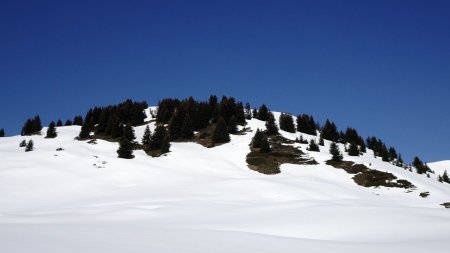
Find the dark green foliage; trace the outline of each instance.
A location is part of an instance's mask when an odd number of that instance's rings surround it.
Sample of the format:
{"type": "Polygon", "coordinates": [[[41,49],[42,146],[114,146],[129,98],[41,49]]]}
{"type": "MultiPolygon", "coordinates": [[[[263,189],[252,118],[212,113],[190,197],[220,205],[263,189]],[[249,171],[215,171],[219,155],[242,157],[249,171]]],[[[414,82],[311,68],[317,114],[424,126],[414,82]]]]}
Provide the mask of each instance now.
{"type": "Polygon", "coordinates": [[[27,135],[41,134],[42,126],[41,121],[39,115],[37,115],[32,119],[28,119],[24,125],[22,129],[21,134],[22,136],[27,135]]]}
{"type": "Polygon", "coordinates": [[[80,132],[78,137],[81,139],[85,139],[90,137],[91,127],[91,119],[89,118],[84,121],[80,132]]]}
{"type": "Polygon", "coordinates": [[[390,161],[393,161],[398,158],[397,151],[394,149],[396,148],[390,147],[388,151],[388,156],[390,161]]]}
{"type": "Polygon", "coordinates": [[[5,137],[5,133],[4,129],[0,129],[0,137],[5,137]]]}
{"type": "MultiPolygon", "coordinates": [[[[230,121],[234,116],[237,123],[237,124],[241,125],[245,125],[246,123],[246,116],[244,108],[242,102],[237,102],[235,108],[234,114],[230,117],[230,121]]],[[[230,122],[229,120],[228,122],[230,122]]]]}
{"type": "Polygon", "coordinates": [[[131,142],[136,139],[133,127],[132,128],[131,123],[129,123],[124,126],[123,135],[123,137],[130,141],[131,142]]]}
{"type": "Polygon", "coordinates": [[[262,136],[264,137],[261,139],[260,149],[259,152],[262,153],[267,153],[271,151],[271,149],[270,145],[266,136],[262,136]]]}
{"type": "Polygon", "coordinates": [[[62,121],[59,119],[58,120],[56,124],[57,127],[62,127],[63,125],[62,121]]]}
{"type": "Polygon", "coordinates": [[[149,126],[147,125],[145,129],[144,134],[142,138],[142,144],[146,147],[148,148],[150,146],[151,138],[151,132],[149,126]]]}
{"type": "Polygon", "coordinates": [[[73,125],[75,125],[82,126],[83,124],[83,120],[82,116],[78,115],[79,116],[75,116],[73,121],[73,125]]]}
{"type": "Polygon", "coordinates": [[[269,112],[270,112],[268,108],[264,103],[259,109],[257,112],[256,118],[263,121],[267,121],[269,118],[269,112]]]}
{"type": "Polygon", "coordinates": [[[359,151],[358,146],[355,142],[351,142],[348,149],[348,155],[351,156],[359,156],[359,151]]]}
{"type": "Polygon", "coordinates": [[[19,145],[19,147],[26,147],[27,145],[27,144],[26,140],[22,140],[19,145]]]}
{"type": "Polygon", "coordinates": [[[334,142],[332,142],[330,146],[330,150],[329,151],[332,156],[332,159],[330,160],[337,162],[342,161],[343,157],[339,149],[338,145],[334,142]]]}
{"type": "Polygon", "coordinates": [[[255,107],[252,111],[252,118],[257,118],[258,115],[257,110],[255,107]]]}
{"type": "Polygon", "coordinates": [[[344,141],[344,143],[355,143],[355,144],[360,146],[364,144],[364,140],[363,139],[358,133],[356,129],[349,127],[348,126],[345,133],[343,133],[342,138],[344,141]]]}
{"type": "Polygon", "coordinates": [[[149,145],[149,149],[152,150],[156,150],[161,149],[165,138],[166,138],[168,142],[169,138],[169,135],[165,127],[161,124],[157,124],[157,125],[153,134],[149,145]]]}
{"type": "Polygon", "coordinates": [[[268,115],[266,121],[267,121],[265,125],[266,127],[266,129],[265,134],[269,136],[273,135],[278,134],[278,127],[275,121],[275,119],[273,113],[269,112],[268,111],[268,115]]]}
{"type": "Polygon", "coordinates": [[[233,115],[230,119],[230,120],[227,126],[228,126],[228,132],[232,134],[238,133],[237,132],[238,130],[237,125],[237,121],[235,116],[233,115]]]}
{"type": "Polygon", "coordinates": [[[121,158],[126,159],[130,159],[134,158],[132,144],[127,138],[122,138],[119,143],[119,147],[117,151],[118,157],[121,158]]]}
{"type": "Polygon", "coordinates": [[[56,126],[55,128],[55,123],[52,121],[49,125],[48,129],[47,130],[46,138],[53,138],[57,137],[56,126]]]}
{"type": "Polygon", "coordinates": [[[213,132],[212,139],[213,142],[216,143],[225,143],[230,141],[230,137],[228,132],[228,128],[226,123],[224,119],[221,116],[217,122],[213,132]]]}
{"type": "Polygon", "coordinates": [[[287,132],[295,133],[295,128],[293,119],[291,115],[286,113],[282,113],[279,118],[280,129],[287,132]]]}
{"type": "Polygon", "coordinates": [[[431,172],[431,169],[420,160],[419,157],[416,156],[413,161],[412,165],[415,167],[418,174],[424,174],[428,172],[431,172]]]}
{"type": "Polygon", "coordinates": [[[260,148],[264,137],[265,137],[263,132],[258,129],[257,129],[255,134],[252,140],[252,147],[255,148],[260,148]]]}
{"type": "Polygon", "coordinates": [[[194,129],[192,120],[189,114],[187,114],[184,118],[181,128],[180,137],[184,139],[191,139],[194,135],[194,129]]]}
{"type": "Polygon", "coordinates": [[[318,146],[314,140],[311,140],[309,144],[308,149],[310,151],[319,152],[320,150],[319,146],[318,146]]]}
{"type": "Polygon", "coordinates": [[[68,119],[67,121],[66,119],[65,126],[72,126],[72,124],[73,124],[71,120],[68,119]]]}
{"type": "Polygon", "coordinates": [[[111,113],[110,110],[106,109],[105,109],[101,112],[97,126],[96,133],[98,135],[105,134],[111,117],[111,113]]]}
{"type": "Polygon", "coordinates": [[[174,112],[169,122],[169,126],[168,126],[170,138],[172,140],[176,140],[180,138],[181,136],[181,132],[183,124],[184,118],[186,116],[186,112],[183,110],[179,110],[175,112],[174,112]]]}
{"type": "Polygon", "coordinates": [[[319,139],[319,144],[320,146],[324,146],[324,140],[321,136],[319,139]]]}
{"type": "Polygon", "coordinates": [[[170,150],[170,145],[169,138],[167,135],[163,137],[161,144],[161,149],[160,147],[161,153],[162,154],[164,154],[169,152],[170,150]]]}
{"type": "Polygon", "coordinates": [[[246,102],[245,107],[245,117],[247,120],[251,120],[252,118],[252,112],[251,107],[249,102],[246,102]]]}
{"type": "Polygon", "coordinates": [[[362,153],[366,153],[366,146],[364,141],[362,141],[359,147],[360,152],[362,153]]]}
{"type": "Polygon", "coordinates": [[[297,129],[298,131],[306,134],[313,135],[315,136],[317,133],[317,124],[312,116],[305,114],[301,114],[303,115],[298,115],[296,121],[297,125],[297,129]]]}
{"type": "Polygon", "coordinates": [[[441,178],[442,181],[441,182],[449,183],[450,185],[450,180],[449,176],[447,172],[447,170],[445,170],[441,178]]]}
{"type": "Polygon", "coordinates": [[[338,142],[340,138],[340,134],[338,133],[336,125],[334,123],[327,119],[322,129],[321,136],[323,138],[327,140],[329,140],[333,142],[338,142]]]}
{"type": "Polygon", "coordinates": [[[34,150],[34,143],[31,139],[27,144],[25,150],[25,152],[29,152],[34,150]]]}
{"type": "Polygon", "coordinates": [[[304,139],[302,135],[300,135],[300,138],[296,138],[295,142],[302,144],[308,144],[308,140],[304,139]]]}

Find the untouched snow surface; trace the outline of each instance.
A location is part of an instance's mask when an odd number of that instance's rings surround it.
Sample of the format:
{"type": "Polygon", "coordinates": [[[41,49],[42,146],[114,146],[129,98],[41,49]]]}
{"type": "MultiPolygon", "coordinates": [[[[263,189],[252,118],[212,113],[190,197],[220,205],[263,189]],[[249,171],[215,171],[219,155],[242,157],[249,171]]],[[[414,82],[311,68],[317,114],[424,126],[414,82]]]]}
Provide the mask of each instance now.
{"type": "MultiPolygon", "coordinates": [[[[393,173],[399,178],[411,181],[418,188],[411,192],[403,189],[385,188],[366,188],[356,185],[348,173],[323,164],[330,158],[327,141],[319,153],[307,153],[321,164],[305,166],[284,164],[279,175],[262,175],[247,168],[245,159],[253,133],[239,136],[233,135],[230,143],[209,149],[193,143],[172,143],[171,153],[163,157],[153,159],[140,150],[135,152],[135,160],[117,159],[118,144],[100,140],[95,145],[76,140],[80,127],[58,127],[58,138],[46,139],[41,136],[0,138],[0,253],[27,252],[65,253],[182,252],[243,252],[447,252],[450,247],[450,210],[439,205],[450,200],[450,185],[438,183],[435,174],[428,178],[381,161],[370,151],[362,157],[345,157],[345,159],[363,163],[372,168],[393,173]],[[24,139],[35,141],[35,151],[26,153],[18,144],[24,139]],[[431,195],[421,199],[419,193],[428,191],[431,195]]],[[[248,125],[254,130],[264,127],[264,122],[252,119],[248,125]]],[[[138,141],[142,136],[145,126],[135,128],[138,141]]],[[[282,132],[285,137],[293,139],[301,135],[282,132]]],[[[305,152],[307,145],[297,145],[305,152]]],[[[306,139],[317,138],[303,134],[306,139]]]]}

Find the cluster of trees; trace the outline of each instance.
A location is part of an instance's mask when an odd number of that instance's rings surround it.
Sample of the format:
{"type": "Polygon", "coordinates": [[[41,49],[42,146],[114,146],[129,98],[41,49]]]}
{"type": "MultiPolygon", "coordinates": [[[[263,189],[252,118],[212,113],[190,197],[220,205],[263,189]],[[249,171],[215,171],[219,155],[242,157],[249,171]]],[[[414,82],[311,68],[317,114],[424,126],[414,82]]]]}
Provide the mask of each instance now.
{"type": "Polygon", "coordinates": [[[31,139],[29,142],[26,142],[26,140],[22,140],[24,141],[20,142],[19,146],[21,147],[25,147],[25,152],[29,152],[34,150],[34,143],[31,139]]]}
{"type": "Polygon", "coordinates": [[[418,174],[425,174],[432,171],[431,170],[426,164],[424,164],[420,158],[416,156],[413,161],[412,165],[415,167],[418,174]]]}
{"type": "Polygon", "coordinates": [[[0,137],[5,137],[5,133],[4,129],[0,129],[0,137]]]}
{"type": "Polygon", "coordinates": [[[303,115],[298,115],[296,119],[297,127],[297,131],[307,134],[316,136],[317,134],[317,129],[319,128],[319,124],[315,122],[314,118],[312,116],[305,114],[301,114],[303,115]]]}
{"type": "Polygon", "coordinates": [[[271,148],[268,140],[266,135],[261,131],[258,128],[252,140],[252,142],[251,144],[254,149],[259,149],[259,152],[262,153],[267,153],[271,151],[271,148]]]}
{"type": "Polygon", "coordinates": [[[56,128],[56,124],[52,121],[51,122],[49,125],[48,130],[47,128],[46,138],[56,138],[57,136],[56,128]]]}
{"type": "Polygon", "coordinates": [[[190,97],[184,100],[172,99],[163,99],[158,104],[158,111],[156,115],[156,122],[160,124],[168,124],[170,140],[182,140],[191,139],[194,135],[194,131],[198,131],[214,125],[212,140],[216,143],[229,142],[229,134],[237,133],[237,125],[246,125],[246,119],[251,117],[250,110],[250,106],[247,102],[245,111],[242,102],[237,101],[232,97],[223,96],[219,102],[217,96],[211,95],[208,101],[198,101],[190,97]]]}
{"type": "Polygon", "coordinates": [[[287,132],[294,133],[296,132],[292,115],[286,113],[282,113],[279,118],[279,121],[280,129],[287,132]]]}
{"type": "Polygon", "coordinates": [[[314,141],[316,140],[311,140],[309,143],[309,145],[307,149],[307,150],[316,152],[320,152],[320,150],[319,145],[314,141]]]}
{"type": "Polygon", "coordinates": [[[373,150],[375,156],[381,157],[383,161],[389,162],[393,162],[396,166],[403,167],[404,165],[403,158],[402,160],[401,154],[398,153],[394,147],[391,147],[387,148],[387,145],[381,140],[380,139],[373,136],[371,136],[366,139],[366,143],[368,148],[373,150]]]}
{"type": "Polygon", "coordinates": [[[144,150],[148,150],[150,151],[155,150],[159,150],[163,154],[169,152],[170,146],[169,137],[170,139],[168,132],[165,127],[161,124],[157,124],[157,125],[153,134],[151,132],[149,127],[147,126],[144,132],[144,134],[142,140],[142,145],[144,146],[144,150]]]}
{"type": "Polygon", "coordinates": [[[439,175],[438,177],[438,181],[442,183],[442,182],[449,183],[450,185],[450,180],[449,176],[447,172],[447,170],[445,170],[442,175],[439,175]]]}
{"type": "Polygon", "coordinates": [[[338,162],[342,161],[343,157],[343,156],[339,149],[338,145],[334,142],[332,142],[330,146],[330,147],[329,151],[332,156],[332,161],[338,162]]]}
{"type": "Polygon", "coordinates": [[[38,115],[33,118],[31,118],[27,120],[22,128],[21,133],[22,136],[29,135],[40,134],[42,129],[42,126],[41,121],[39,115],[38,115]]]}
{"type": "Polygon", "coordinates": [[[101,136],[109,136],[113,138],[123,137],[125,133],[124,129],[127,125],[134,126],[142,125],[146,117],[144,109],[148,108],[147,102],[134,102],[129,99],[117,105],[112,105],[104,107],[95,107],[90,109],[85,115],[84,119],[80,116],[74,117],[73,125],[81,125],[82,127],[79,136],[80,139],[84,139],[89,137],[91,132],[95,131],[95,134],[101,136]]]}

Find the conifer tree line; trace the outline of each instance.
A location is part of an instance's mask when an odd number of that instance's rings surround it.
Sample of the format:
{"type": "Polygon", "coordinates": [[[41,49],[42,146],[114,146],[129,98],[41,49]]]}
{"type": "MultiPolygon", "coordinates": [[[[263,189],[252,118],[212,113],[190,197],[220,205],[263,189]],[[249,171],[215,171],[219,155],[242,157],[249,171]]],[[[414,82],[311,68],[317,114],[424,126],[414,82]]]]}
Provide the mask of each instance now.
{"type": "Polygon", "coordinates": [[[28,135],[40,134],[42,129],[42,126],[41,121],[39,115],[38,115],[33,118],[28,119],[25,123],[21,131],[21,135],[23,136],[28,135]]]}
{"type": "Polygon", "coordinates": [[[5,133],[4,129],[0,129],[0,137],[5,137],[5,133]]]}
{"type": "Polygon", "coordinates": [[[412,165],[415,167],[418,174],[425,174],[432,171],[431,170],[428,166],[429,165],[424,164],[420,159],[420,158],[416,156],[413,160],[412,165]]]}
{"type": "Polygon", "coordinates": [[[446,183],[450,184],[450,180],[449,176],[447,172],[447,170],[445,170],[442,175],[438,175],[438,181],[442,183],[446,183]]]}

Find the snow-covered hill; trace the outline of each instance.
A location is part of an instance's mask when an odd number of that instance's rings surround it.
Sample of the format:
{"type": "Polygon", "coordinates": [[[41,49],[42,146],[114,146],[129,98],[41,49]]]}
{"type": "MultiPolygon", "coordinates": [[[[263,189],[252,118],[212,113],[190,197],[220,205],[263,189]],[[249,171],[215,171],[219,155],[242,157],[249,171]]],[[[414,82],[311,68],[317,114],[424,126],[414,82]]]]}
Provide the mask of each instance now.
{"type": "MultiPolygon", "coordinates": [[[[328,151],[330,143],[326,141],[320,152],[307,152],[305,144],[294,144],[317,161],[319,165],[281,165],[282,173],[275,175],[263,175],[249,169],[245,161],[255,129],[264,127],[264,122],[252,118],[247,125],[254,131],[245,135],[232,135],[230,143],[209,149],[194,143],[172,143],[170,154],[157,158],[148,157],[143,151],[135,151],[135,160],[117,159],[117,143],[97,140],[97,144],[74,140],[80,130],[79,126],[59,127],[57,139],[46,139],[42,136],[0,138],[0,252],[78,252],[109,252],[246,252],[447,252],[450,245],[450,210],[439,205],[450,200],[450,185],[437,182],[437,175],[424,176],[392,165],[374,157],[372,150],[360,157],[344,156],[345,160],[361,163],[373,169],[389,172],[414,184],[417,188],[411,191],[397,188],[365,188],[354,183],[351,174],[324,164],[330,157],[328,151]],[[35,141],[35,152],[25,152],[18,144],[24,139],[35,141]],[[423,198],[418,195],[423,192],[429,192],[430,196],[423,198]]],[[[292,140],[301,135],[281,131],[283,136],[292,140]]],[[[135,127],[137,139],[142,137],[145,126],[135,127]]],[[[429,164],[434,169],[447,167],[447,163],[429,164]]],[[[305,139],[318,138],[302,134],[305,139]]],[[[155,124],[149,123],[152,130],[155,124]]]]}

